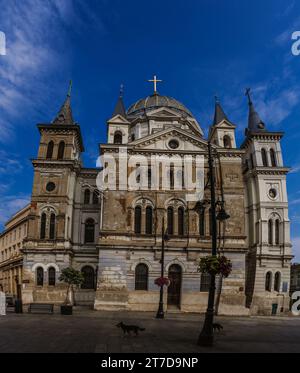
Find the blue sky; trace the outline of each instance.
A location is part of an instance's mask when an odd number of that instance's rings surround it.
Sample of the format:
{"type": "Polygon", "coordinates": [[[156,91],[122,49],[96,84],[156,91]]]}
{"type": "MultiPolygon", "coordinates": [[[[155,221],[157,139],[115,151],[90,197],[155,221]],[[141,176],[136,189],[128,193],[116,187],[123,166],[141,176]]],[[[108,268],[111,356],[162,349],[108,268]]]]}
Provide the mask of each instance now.
{"type": "Polygon", "coordinates": [[[282,142],[285,164],[293,168],[287,179],[290,207],[291,230],[296,258],[300,262],[300,153],[298,144],[300,140],[300,90],[299,86],[300,56],[293,56],[291,52],[291,33],[300,29],[300,3],[295,0],[235,1],[201,0],[173,1],[165,0],[139,1],[105,0],[91,1],[51,0],[34,0],[14,1],[0,0],[0,30],[6,34],[6,56],[0,56],[0,201],[0,229],[9,216],[29,200],[31,191],[33,172],[30,159],[36,157],[39,138],[36,123],[49,122],[53,119],[65,97],[69,80],[73,79],[72,102],[74,117],[81,125],[86,151],[84,155],[84,166],[94,167],[97,154],[97,143],[105,141],[106,121],[112,112],[118,96],[120,82],[125,86],[125,103],[127,107],[138,99],[152,93],[152,86],[146,81],[156,74],[163,80],[159,87],[159,93],[173,96],[186,105],[195,115],[206,134],[213,116],[214,94],[220,96],[223,107],[228,116],[237,126],[238,144],[242,142],[247,119],[247,102],[244,96],[245,87],[252,87],[254,104],[269,130],[285,130],[285,136],[282,142]]]}

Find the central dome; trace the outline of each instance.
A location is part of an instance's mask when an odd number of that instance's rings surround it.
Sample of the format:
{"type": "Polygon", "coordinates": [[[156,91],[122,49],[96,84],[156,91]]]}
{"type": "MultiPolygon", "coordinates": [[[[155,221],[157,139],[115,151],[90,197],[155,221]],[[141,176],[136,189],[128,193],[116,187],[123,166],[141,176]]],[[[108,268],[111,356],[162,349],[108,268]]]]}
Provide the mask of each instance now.
{"type": "Polygon", "coordinates": [[[181,103],[175,99],[171,97],[166,96],[162,96],[158,94],[154,94],[141,99],[129,107],[127,114],[129,116],[134,116],[147,111],[162,107],[168,107],[180,113],[188,116],[193,117],[192,113],[181,103]]]}

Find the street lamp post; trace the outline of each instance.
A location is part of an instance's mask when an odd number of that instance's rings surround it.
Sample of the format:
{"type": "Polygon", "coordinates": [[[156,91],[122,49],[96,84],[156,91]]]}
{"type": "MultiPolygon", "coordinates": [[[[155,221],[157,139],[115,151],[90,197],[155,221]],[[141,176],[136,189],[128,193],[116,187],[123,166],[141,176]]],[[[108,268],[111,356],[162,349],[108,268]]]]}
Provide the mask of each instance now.
{"type": "MultiPolygon", "coordinates": [[[[164,293],[163,286],[165,285],[161,284],[160,289],[160,295],[158,311],[157,310],[156,318],[163,319],[164,317],[164,313],[163,294],[164,293]]],[[[164,218],[163,216],[162,225],[162,235],[161,254],[161,278],[165,277],[164,276],[164,242],[165,238],[164,225],[164,218]]]]}

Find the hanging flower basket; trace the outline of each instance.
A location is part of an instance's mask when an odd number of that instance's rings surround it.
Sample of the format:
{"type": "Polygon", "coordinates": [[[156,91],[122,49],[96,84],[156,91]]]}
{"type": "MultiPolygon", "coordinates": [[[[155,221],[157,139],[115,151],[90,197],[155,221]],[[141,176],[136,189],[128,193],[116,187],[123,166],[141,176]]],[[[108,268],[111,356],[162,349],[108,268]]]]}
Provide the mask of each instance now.
{"type": "Polygon", "coordinates": [[[228,277],[232,270],[232,264],[230,260],[226,257],[224,256],[207,256],[202,258],[201,258],[198,266],[198,270],[199,272],[208,273],[213,275],[217,275],[219,274],[226,278],[227,277],[228,277]]]}
{"type": "Polygon", "coordinates": [[[155,279],[154,283],[158,286],[160,287],[163,286],[168,286],[170,285],[170,281],[169,278],[165,277],[160,277],[156,279],[155,279]]]}

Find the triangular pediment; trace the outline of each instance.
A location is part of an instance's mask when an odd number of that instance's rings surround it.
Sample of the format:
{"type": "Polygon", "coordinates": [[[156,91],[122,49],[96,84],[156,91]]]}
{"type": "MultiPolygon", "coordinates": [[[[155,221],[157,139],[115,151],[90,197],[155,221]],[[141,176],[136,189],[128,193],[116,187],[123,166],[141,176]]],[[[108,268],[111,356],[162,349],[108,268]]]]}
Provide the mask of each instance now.
{"type": "Polygon", "coordinates": [[[221,122],[215,125],[214,126],[214,127],[219,128],[236,128],[236,126],[232,123],[225,119],[224,118],[221,122]]]}
{"type": "Polygon", "coordinates": [[[160,131],[137,140],[136,140],[130,144],[135,151],[140,149],[147,150],[162,150],[166,151],[167,150],[176,152],[187,151],[200,151],[207,150],[207,142],[201,138],[201,137],[181,129],[175,128],[160,131]],[[174,140],[178,142],[178,147],[174,149],[170,147],[169,140],[174,140]]]}
{"type": "Polygon", "coordinates": [[[128,120],[121,115],[119,114],[116,115],[108,120],[107,123],[120,124],[129,124],[128,120]]]}

